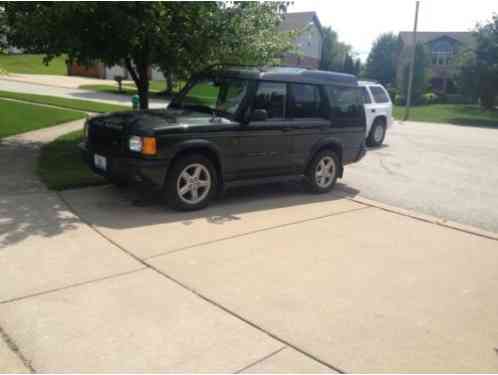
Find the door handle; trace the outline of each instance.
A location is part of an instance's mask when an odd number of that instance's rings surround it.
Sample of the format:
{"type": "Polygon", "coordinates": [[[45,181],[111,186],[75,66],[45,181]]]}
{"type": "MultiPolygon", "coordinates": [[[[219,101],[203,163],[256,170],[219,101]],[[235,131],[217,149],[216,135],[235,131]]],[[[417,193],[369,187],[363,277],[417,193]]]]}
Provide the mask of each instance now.
{"type": "Polygon", "coordinates": [[[376,109],[371,109],[371,112],[374,113],[376,112],[376,109]]]}

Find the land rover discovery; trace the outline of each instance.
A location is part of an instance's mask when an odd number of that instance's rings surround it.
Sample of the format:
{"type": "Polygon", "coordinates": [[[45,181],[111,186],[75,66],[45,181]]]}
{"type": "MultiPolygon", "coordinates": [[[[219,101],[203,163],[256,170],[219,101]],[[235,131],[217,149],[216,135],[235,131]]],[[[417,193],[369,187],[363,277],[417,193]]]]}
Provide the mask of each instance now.
{"type": "Polygon", "coordinates": [[[329,72],[292,68],[274,68],[264,69],[241,68],[205,73],[194,77],[165,109],[123,112],[97,116],[85,122],[85,140],[80,146],[85,160],[92,169],[118,185],[133,181],[147,181],[161,189],[169,205],[176,209],[191,210],[205,207],[216,194],[236,184],[271,181],[292,176],[303,176],[311,191],[318,193],[329,192],[343,175],[343,166],[360,160],[366,154],[365,135],[366,119],[360,90],[355,76],[329,72]]]}

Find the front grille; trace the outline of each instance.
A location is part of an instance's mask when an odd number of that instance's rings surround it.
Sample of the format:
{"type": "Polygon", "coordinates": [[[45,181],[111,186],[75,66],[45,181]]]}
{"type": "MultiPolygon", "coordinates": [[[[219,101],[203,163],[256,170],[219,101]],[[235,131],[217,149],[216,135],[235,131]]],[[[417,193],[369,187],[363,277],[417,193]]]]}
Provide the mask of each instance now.
{"type": "Polygon", "coordinates": [[[123,152],[125,141],[122,126],[111,124],[107,124],[104,122],[92,122],[89,127],[88,132],[88,141],[90,146],[95,152],[99,152],[105,154],[111,154],[115,155],[123,152]]]}

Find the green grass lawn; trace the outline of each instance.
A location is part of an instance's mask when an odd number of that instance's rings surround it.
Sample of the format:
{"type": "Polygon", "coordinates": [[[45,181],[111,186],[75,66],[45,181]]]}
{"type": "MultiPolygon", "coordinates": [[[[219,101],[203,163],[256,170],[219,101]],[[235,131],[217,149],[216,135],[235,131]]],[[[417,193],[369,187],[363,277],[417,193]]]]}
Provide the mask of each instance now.
{"type": "Polygon", "coordinates": [[[66,75],[67,75],[67,68],[65,62],[65,57],[61,56],[53,59],[48,66],[43,63],[43,55],[33,54],[0,54],[0,66],[9,73],[30,74],[66,75]]]}
{"type": "Polygon", "coordinates": [[[1,138],[42,128],[53,126],[62,123],[83,118],[87,115],[82,112],[43,107],[26,103],[22,103],[6,100],[0,98],[0,138],[1,138]]]}
{"type": "Polygon", "coordinates": [[[131,106],[124,106],[97,102],[77,99],[73,99],[50,96],[3,91],[0,91],[0,97],[21,100],[34,103],[53,105],[55,106],[72,109],[89,112],[94,112],[101,113],[122,111],[131,110],[131,106]]]}
{"type": "MultiPolygon", "coordinates": [[[[459,125],[490,127],[498,128],[498,111],[483,111],[478,105],[462,105],[440,104],[412,107],[410,111],[410,120],[424,122],[447,123],[459,125]]],[[[405,107],[394,106],[394,117],[401,120],[404,116],[405,107]]]]}
{"type": "Polygon", "coordinates": [[[81,130],[63,135],[42,148],[38,161],[37,172],[43,182],[47,185],[49,189],[58,190],[104,184],[108,183],[106,179],[93,173],[89,167],[84,163],[77,145],[81,142],[83,135],[81,130]]]}

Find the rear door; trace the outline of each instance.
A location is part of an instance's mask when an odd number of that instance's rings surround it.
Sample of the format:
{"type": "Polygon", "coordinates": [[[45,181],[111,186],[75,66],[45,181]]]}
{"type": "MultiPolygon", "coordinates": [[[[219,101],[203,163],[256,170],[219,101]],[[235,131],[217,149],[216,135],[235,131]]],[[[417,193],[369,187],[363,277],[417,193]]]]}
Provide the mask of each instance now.
{"type": "Polygon", "coordinates": [[[365,139],[366,117],[362,97],[362,92],[361,87],[341,86],[331,85],[326,87],[325,85],[329,103],[332,135],[339,140],[343,148],[343,163],[347,164],[355,161],[364,143],[365,139]]]}
{"type": "Polygon", "coordinates": [[[390,124],[392,116],[392,105],[391,101],[387,92],[382,86],[378,85],[373,85],[369,87],[369,88],[373,98],[375,105],[376,113],[375,111],[376,116],[385,116],[387,120],[388,124],[390,124]]]}
{"type": "Polygon", "coordinates": [[[368,87],[364,86],[360,86],[361,98],[362,96],[365,111],[366,121],[366,130],[365,137],[367,137],[369,133],[376,116],[377,116],[376,111],[376,105],[373,100],[371,93],[368,87]]]}
{"type": "Polygon", "coordinates": [[[289,87],[290,98],[289,103],[289,121],[291,137],[291,146],[289,152],[291,161],[296,171],[302,172],[305,164],[309,157],[313,146],[319,142],[330,130],[331,125],[326,94],[323,87],[318,85],[295,83],[291,83],[289,87]]]}

